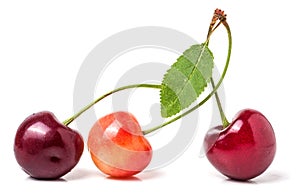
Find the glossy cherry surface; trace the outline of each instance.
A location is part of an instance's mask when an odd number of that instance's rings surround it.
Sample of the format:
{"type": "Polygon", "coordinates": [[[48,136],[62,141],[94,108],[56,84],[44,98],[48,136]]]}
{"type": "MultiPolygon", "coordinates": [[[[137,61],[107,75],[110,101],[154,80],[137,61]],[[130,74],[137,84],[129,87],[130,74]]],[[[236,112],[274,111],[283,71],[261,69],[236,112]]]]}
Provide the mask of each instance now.
{"type": "Polygon", "coordinates": [[[152,149],[150,144],[144,136],[141,130],[139,123],[133,115],[127,112],[116,112],[101,118],[94,124],[89,133],[88,142],[88,147],[93,161],[100,171],[112,177],[129,177],[138,173],[145,169],[151,161],[152,155],[152,149]]]}
{"type": "Polygon", "coordinates": [[[61,177],[73,169],[73,168],[79,161],[83,152],[84,144],[82,137],[79,133],[66,126],[57,120],[53,113],[46,111],[43,112],[35,113],[25,119],[16,132],[14,147],[15,158],[24,171],[32,177],[38,179],[56,179],[61,177]]]}
{"type": "Polygon", "coordinates": [[[227,128],[223,129],[219,126],[208,131],[205,137],[204,144],[204,148],[208,159],[214,167],[229,178],[237,180],[248,180],[262,174],[267,169],[274,159],[276,148],[276,141],[273,129],[270,123],[264,115],[255,110],[250,109],[246,109],[239,112],[235,117],[232,123],[227,128]]]}

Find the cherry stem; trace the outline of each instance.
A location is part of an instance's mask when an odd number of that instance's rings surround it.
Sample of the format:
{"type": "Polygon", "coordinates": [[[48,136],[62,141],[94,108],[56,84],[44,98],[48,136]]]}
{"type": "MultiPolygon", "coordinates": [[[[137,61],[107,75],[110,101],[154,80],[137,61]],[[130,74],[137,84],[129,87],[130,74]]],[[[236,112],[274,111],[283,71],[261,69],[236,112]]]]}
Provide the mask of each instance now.
{"type": "MultiPolygon", "coordinates": [[[[181,118],[189,114],[200,107],[201,106],[206,102],[214,95],[215,95],[218,89],[222,83],[224,79],[227,72],[227,70],[229,66],[230,59],[232,47],[232,37],[230,28],[226,20],[226,17],[222,18],[220,18],[221,23],[224,25],[227,31],[228,37],[228,46],[227,57],[225,65],[221,76],[217,84],[213,88],[213,89],[210,94],[205,97],[202,101],[195,106],[183,113],[164,123],[160,125],[147,130],[144,130],[143,133],[145,135],[153,132],[167,125],[172,123],[181,118]]],[[[207,41],[206,41],[208,44],[208,41],[212,32],[216,29],[214,28],[215,29],[210,28],[213,30],[209,32],[207,41]]],[[[227,125],[229,124],[224,114],[224,112],[222,112],[228,124],[226,124],[224,125],[224,120],[223,122],[223,126],[227,125]]],[[[218,23],[217,27],[219,25],[218,23]]]]}
{"type": "Polygon", "coordinates": [[[67,126],[71,123],[82,114],[93,106],[101,100],[112,94],[126,89],[135,88],[151,88],[160,89],[161,87],[161,85],[155,84],[131,84],[133,85],[129,85],[118,88],[111,91],[101,96],[89,104],[87,105],[78,112],[71,117],[64,121],[63,120],[63,124],[67,126]]]}
{"type": "MultiPolygon", "coordinates": [[[[223,128],[225,128],[230,124],[227,119],[223,110],[220,100],[218,93],[216,92],[214,95],[216,100],[219,112],[221,117],[223,128]]],[[[211,84],[214,90],[215,87],[216,89],[215,84],[213,78],[211,78],[211,84]]]]}
{"type": "MultiPolygon", "coordinates": [[[[207,37],[207,44],[208,46],[210,37],[215,30],[222,22],[224,26],[225,26],[227,30],[227,31],[229,30],[229,34],[231,34],[230,30],[231,29],[227,29],[227,27],[230,28],[229,27],[226,21],[226,14],[223,13],[225,12],[219,9],[216,9],[212,18],[211,24],[210,24],[207,37]],[[218,24],[216,25],[215,25],[218,20],[220,20],[218,24]],[[224,24],[225,23],[227,24],[224,24]]],[[[215,97],[220,115],[222,122],[223,128],[225,128],[230,124],[227,119],[223,110],[219,96],[217,90],[214,95],[215,95],[215,97]]],[[[213,78],[211,77],[210,81],[213,88],[214,90],[215,86],[215,83],[213,78]]]]}
{"type": "MultiPolygon", "coordinates": [[[[214,27],[215,23],[211,23],[209,32],[207,38],[206,43],[208,46],[210,36],[221,23],[224,25],[227,31],[228,37],[228,49],[226,62],[221,76],[217,84],[215,86],[213,80],[211,77],[211,81],[213,88],[213,89],[210,94],[205,97],[202,101],[195,106],[183,113],[164,123],[160,125],[147,130],[144,130],[143,133],[145,135],[154,132],[154,131],[174,122],[183,117],[189,114],[197,109],[205,103],[214,95],[215,95],[218,105],[220,113],[222,118],[223,126],[225,127],[229,125],[222,108],[217,92],[218,89],[222,83],[226,75],[229,64],[231,54],[232,44],[232,37],[230,28],[227,22],[226,21],[226,15],[222,15],[222,16],[217,18],[221,21],[214,27]]],[[[82,114],[93,106],[101,100],[107,97],[108,96],[120,91],[132,88],[148,88],[161,89],[161,85],[157,84],[132,84],[115,89],[103,95],[96,99],[92,102],[84,107],[78,112],[71,117],[64,121],[63,120],[63,124],[67,126],[71,123],[82,114]]],[[[216,15],[213,16],[216,17],[216,15]]]]}

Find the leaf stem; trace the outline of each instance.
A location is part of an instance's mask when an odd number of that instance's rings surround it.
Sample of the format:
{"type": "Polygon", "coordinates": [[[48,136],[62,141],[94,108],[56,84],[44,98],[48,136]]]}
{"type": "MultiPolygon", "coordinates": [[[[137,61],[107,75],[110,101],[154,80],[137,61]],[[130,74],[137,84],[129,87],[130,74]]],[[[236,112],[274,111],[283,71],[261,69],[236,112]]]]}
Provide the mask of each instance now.
{"type": "Polygon", "coordinates": [[[135,88],[149,88],[160,89],[161,87],[161,85],[155,84],[131,84],[133,85],[129,85],[118,88],[111,91],[103,95],[96,99],[92,102],[84,107],[78,112],[71,117],[64,121],[63,120],[63,124],[67,126],[71,123],[82,114],[93,106],[101,100],[112,94],[126,89],[135,88]]]}
{"type": "Polygon", "coordinates": [[[224,79],[227,72],[227,70],[229,66],[230,59],[232,47],[232,37],[230,28],[224,17],[221,21],[222,23],[225,27],[227,31],[228,37],[228,46],[227,57],[225,65],[221,76],[218,82],[209,95],[208,95],[199,103],[195,106],[183,113],[164,123],[160,125],[147,130],[144,130],[143,133],[145,135],[153,132],[167,125],[172,123],[181,118],[187,115],[197,109],[210,99],[213,95],[215,95],[218,89],[222,83],[224,79]]]}

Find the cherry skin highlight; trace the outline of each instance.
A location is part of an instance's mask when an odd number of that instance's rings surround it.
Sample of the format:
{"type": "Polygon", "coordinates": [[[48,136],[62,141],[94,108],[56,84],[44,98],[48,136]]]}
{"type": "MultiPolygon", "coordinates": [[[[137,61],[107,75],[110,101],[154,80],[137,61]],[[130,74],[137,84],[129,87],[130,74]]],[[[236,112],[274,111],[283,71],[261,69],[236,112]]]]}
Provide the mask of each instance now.
{"type": "Polygon", "coordinates": [[[15,158],[24,171],[32,177],[38,179],[58,179],[73,169],[80,159],[84,148],[84,144],[82,136],[77,132],[66,126],[57,120],[53,113],[46,111],[33,114],[25,119],[16,132],[14,147],[15,158]]]}
{"type": "Polygon", "coordinates": [[[250,109],[246,109],[239,112],[235,117],[232,123],[224,129],[220,126],[214,128],[208,131],[204,140],[204,148],[208,159],[215,168],[223,174],[228,177],[235,180],[248,180],[256,177],[263,173],[270,165],[274,158],[276,150],[276,141],[273,129],[270,123],[264,115],[255,110],[250,109]]]}
{"type": "Polygon", "coordinates": [[[112,177],[120,178],[129,177],[139,173],[145,169],[151,161],[152,155],[152,147],[143,134],[139,123],[133,115],[127,112],[116,112],[105,116],[96,121],[89,133],[88,142],[88,147],[93,161],[99,170],[112,177]]]}

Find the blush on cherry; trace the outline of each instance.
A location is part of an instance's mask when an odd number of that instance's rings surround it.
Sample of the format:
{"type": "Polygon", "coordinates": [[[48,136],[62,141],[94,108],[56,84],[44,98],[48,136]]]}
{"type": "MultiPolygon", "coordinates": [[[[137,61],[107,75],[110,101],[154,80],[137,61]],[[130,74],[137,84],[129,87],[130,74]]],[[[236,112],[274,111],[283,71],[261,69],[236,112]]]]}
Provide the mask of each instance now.
{"type": "Polygon", "coordinates": [[[127,112],[115,112],[101,118],[94,124],[89,133],[88,140],[88,147],[93,161],[99,170],[112,177],[123,178],[132,176],[139,173],[145,169],[151,161],[152,155],[152,149],[150,144],[144,136],[139,123],[133,115],[127,112]]]}
{"type": "Polygon", "coordinates": [[[258,176],[264,172],[270,165],[274,159],[276,148],[276,141],[274,132],[270,123],[262,113],[252,109],[246,109],[239,112],[234,118],[232,123],[224,129],[221,125],[208,131],[205,137],[204,144],[204,148],[208,159],[215,168],[223,174],[228,177],[235,180],[248,180],[258,176]]]}
{"type": "Polygon", "coordinates": [[[43,112],[35,113],[25,119],[18,129],[15,136],[14,149],[15,157],[18,163],[27,174],[36,179],[58,179],[72,170],[79,161],[83,152],[84,144],[82,136],[77,132],[68,127],[57,120],[53,113],[46,111],[43,112]]]}

